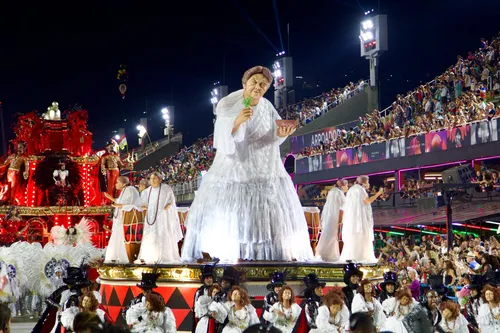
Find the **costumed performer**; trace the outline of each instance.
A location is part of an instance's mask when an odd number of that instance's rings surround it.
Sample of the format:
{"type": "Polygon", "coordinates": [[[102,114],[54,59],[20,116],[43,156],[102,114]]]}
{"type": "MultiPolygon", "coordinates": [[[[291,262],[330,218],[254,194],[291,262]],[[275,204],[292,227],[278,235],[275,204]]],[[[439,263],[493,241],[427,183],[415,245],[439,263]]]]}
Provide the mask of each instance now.
{"type": "Polygon", "coordinates": [[[114,149],[114,142],[107,142],[105,147],[107,152],[101,157],[100,169],[102,175],[106,177],[106,185],[107,191],[106,191],[109,195],[114,196],[115,188],[116,181],[119,176],[120,170],[126,167],[114,149]]]}
{"type": "Polygon", "coordinates": [[[234,286],[239,286],[240,282],[240,277],[241,273],[232,266],[228,266],[224,268],[223,274],[221,278],[219,283],[221,287],[221,291],[216,295],[214,299],[216,302],[220,302],[224,303],[227,302],[228,297],[231,291],[234,286]]]}
{"type": "Polygon", "coordinates": [[[370,281],[366,279],[361,281],[357,294],[354,297],[351,307],[351,311],[353,314],[358,312],[362,312],[366,313],[372,317],[374,325],[379,329],[385,323],[386,317],[381,304],[377,298],[375,297],[376,295],[375,289],[370,281]]]}
{"type": "Polygon", "coordinates": [[[373,216],[371,204],[383,193],[383,187],[374,195],[369,198],[367,192],[370,188],[369,177],[364,175],[358,177],[355,184],[347,191],[346,201],[344,205],[342,237],[344,243],[342,252],[340,258],[341,262],[353,261],[365,263],[377,263],[373,248],[374,235],[373,230],[373,216]]]}
{"type": "Polygon", "coordinates": [[[53,178],[56,186],[62,187],[66,187],[66,178],[68,178],[69,174],[69,172],[70,171],[66,170],[66,165],[64,162],[60,162],[62,163],[59,163],[60,168],[56,170],[54,170],[53,174],[53,178]]]}
{"type": "Polygon", "coordinates": [[[217,151],[212,166],[204,176],[190,209],[186,222],[187,231],[182,251],[183,261],[193,261],[202,257],[202,251],[225,261],[234,261],[239,259],[260,260],[305,261],[314,258],[310,244],[308,229],[303,210],[292,182],[282,163],[279,147],[296,128],[291,126],[277,126],[276,121],[281,119],[273,105],[263,96],[274,81],[270,70],[260,65],[246,71],[242,79],[243,89],[232,93],[224,98],[218,103],[216,111],[217,115],[214,132],[214,146],[217,151]],[[221,231],[225,234],[224,242],[219,239],[221,231]]]}
{"type": "Polygon", "coordinates": [[[146,191],[145,191],[150,185],[148,179],[141,179],[139,182],[138,190],[140,194],[142,202],[143,201],[145,201],[144,196],[146,195],[146,191]]]}
{"type": "Polygon", "coordinates": [[[350,312],[353,299],[357,291],[360,282],[363,278],[364,273],[360,270],[356,264],[352,263],[349,263],[344,266],[344,283],[347,285],[341,289],[343,293],[345,298],[345,303],[350,312]]]}
{"type": "Polygon", "coordinates": [[[303,309],[300,320],[298,324],[297,332],[307,332],[312,329],[317,329],[316,318],[318,314],[318,308],[322,305],[323,289],[326,285],[326,283],[319,280],[315,273],[310,273],[303,280],[306,287],[304,293],[304,297],[301,306],[303,309]]]}
{"type": "Polygon", "coordinates": [[[51,235],[53,243],[57,245],[64,245],[75,246],[80,245],[91,244],[91,229],[89,220],[83,217],[77,225],[72,226],[67,229],[63,226],[56,226],[52,227],[51,231],[51,235]]]}
{"type": "Polygon", "coordinates": [[[178,243],[183,237],[176,205],[174,193],[169,185],[162,183],[163,176],[159,172],[155,171],[150,176],[150,180],[151,186],[146,190],[145,201],[143,201],[143,208],[147,209],[140,251],[136,263],[144,262],[149,264],[156,263],[161,264],[179,262],[180,258],[179,252],[178,243]]]}
{"type": "Polygon", "coordinates": [[[225,316],[224,303],[216,301],[216,297],[221,291],[221,287],[215,283],[208,291],[208,292],[197,299],[195,306],[195,318],[197,318],[195,329],[192,333],[211,333],[220,332],[222,328],[219,331],[218,327],[223,325],[226,318],[225,316]]]}
{"type": "MultiPolygon", "coordinates": [[[[399,287],[399,283],[397,279],[397,275],[395,272],[389,271],[390,272],[385,272],[383,275],[384,280],[383,282],[379,284],[380,288],[382,291],[380,294],[380,301],[381,301],[383,305],[385,301],[391,298],[394,298],[395,296],[396,291],[399,287]]],[[[387,311],[386,314],[388,315],[387,311]]]]}
{"type": "Polygon", "coordinates": [[[131,329],[131,333],[176,333],[176,323],[175,318],[171,309],[165,306],[164,298],[159,294],[155,293],[151,293],[146,296],[145,301],[134,305],[127,311],[127,323],[131,329]]]}
{"type": "Polygon", "coordinates": [[[221,315],[226,318],[222,333],[241,333],[251,325],[260,323],[256,310],[251,304],[248,294],[245,290],[238,286],[234,286],[228,296],[228,302],[224,303],[222,308],[214,309],[217,316],[221,315]]]}
{"type": "Polygon", "coordinates": [[[458,296],[464,296],[467,292],[467,290],[469,294],[465,306],[465,314],[466,318],[469,323],[469,330],[474,333],[480,332],[479,331],[477,320],[480,306],[484,303],[481,297],[481,293],[483,277],[482,275],[469,275],[470,284],[464,287],[459,291],[458,296]]]}
{"type": "Polygon", "coordinates": [[[9,193],[8,200],[11,204],[23,204],[16,199],[16,194],[20,191],[21,181],[21,175],[25,181],[29,176],[29,163],[27,157],[25,153],[26,147],[26,142],[19,142],[15,153],[8,156],[6,160],[0,167],[3,171],[8,165],[7,176],[7,180],[9,193]]]}
{"type": "Polygon", "coordinates": [[[63,311],[61,315],[61,323],[65,328],[67,332],[74,332],[73,326],[74,320],[76,315],[81,312],[89,312],[95,315],[97,315],[101,322],[103,324],[110,321],[108,316],[103,310],[99,308],[99,302],[94,293],[90,291],[81,296],[79,306],[72,306],[63,311]]]}
{"type": "Polygon", "coordinates": [[[154,268],[152,273],[146,273],[142,272],[142,276],[141,281],[137,286],[139,288],[143,291],[133,299],[130,302],[122,311],[122,315],[126,320],[126,312],[133,306],[139,303],[145,302],[145,298],[148,294],[153,293],[157,293],[152,290],[158,287],[156,282],[160,275],[161,274],[157,272],[157,268],[154,268]]]}
{"type": "MultiPolygon", "coordinates": [[[[193,320],[193,324],[192,331],[194,332],[197,326],[197,322],[206,314],[202,311],[202,316],[198,316],[199,312],[197,308],[199,298],[203,296],[208,296],[209,299],[205,298],[205,301],[200,303],[203,306],[209,304],[208,300],[212,300],[211,296],[209,292],[215,280],[215,274],[214,272],[215,264],[211,264],[202,266],[202,273],[200,277],[202,284],[197,290],[194,297],[194,307],[193,311],[195,314],[195,319],[193,320]]],[[[208,305],[207,308],[208,311],[208,305]]]]}
{"type": "Polygon", "coordinates": [[[395,333],[407,333],[407,331],[403,324],[403,320],[405,316],[409,314],[412,310],[414,306],[418,305],[418,302],[413,299],[411,292],[408,288],[404,287],[396,292],[395,297],[391,297],[385,300],[382,304],[382,306],[387,317],[387,319],[382,326],[381,331],[387,331],[395,333]]]}
{"type": "Polygon", "coordinates": [[[456,303],[452,301],[446,301],[441,303],[440,307],[443,318],[440,324],[441,328],[446,332],[453,333],[469,333],[468,322],[464,316],[460,312],[460,306],[456,303]]]}
{"type": "Polygon", "coordinates": [[[264,299],[263,311],[262,313],[263,315],[266,311],[270,311],[273,305],[278,302],[278,295],[283,286],[287,285],[285,281],[288,272],[286,270],[283,272],[275,272],[269,275],[271,280],[267,286],[267,290],[271,292],[268,293],[264,299]]]}
{"type": "Polygon", "coordinates": [[[345,194],[348,190],[348,182],[345,180],[338,180],[335,187],[330,190],[327,196],[327,199],[322,212],[321,219],[321,236],[316,247],[316,256],[319,257],[325,261],[338,261],[340,256],[338,233],[340,224],[342,223],[343,212],[343,208],[345,201],[345,194]]]}
{"type": "Polygon", "coordinates": [[[123,212],[131,210],[141,206],[140,196],[138,190],[133,186],[131,186],[128,178],[124,176],[119,176],[116,183],[116,189],[121,191],[119,197],[115,199],[107,193],[104,193],[106,197],[113,202],[114,210],[112,231],[107,248],[106,249],[105,262],[110,263],[108,262],[128,263],[129,261],[125,246],[125,237],[123,223],[123,212]]]}
{"type": "Polygon", "coordinates": [[[323,298],[323,305],[319,307],[316,322],[317,328],[310,331],[310,333],[344,333],[346,327],[349,327],[349,311],[344,303],[343,295],[341,293],[330,290],[323,298]]]}
{"type": "Polygon", "coordinates": [[[480,306],[478,315],[477,320],[479,327],[480,333],[492,333],[500,331],[500,288],[489,285],[485,285],[482,292],[482,296],[484,303],[480,306]]]}
{"type": "Polygon", "coordinates": [[[278,296],[278,301],[271,306],[268,310],[264,311],[263,318],[284,333],[292,333],[300,316],[302,309],[296,302],[295,295],[291,287],[285,286],[280,289],[278,296]]]}

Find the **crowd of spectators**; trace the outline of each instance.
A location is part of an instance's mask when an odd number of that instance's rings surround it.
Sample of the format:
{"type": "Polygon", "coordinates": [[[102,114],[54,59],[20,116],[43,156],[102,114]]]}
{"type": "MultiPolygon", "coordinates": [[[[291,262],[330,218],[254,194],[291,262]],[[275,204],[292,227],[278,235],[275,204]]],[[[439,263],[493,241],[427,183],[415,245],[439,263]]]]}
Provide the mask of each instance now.
{"type": "Polygon", "coordinates": [[[475,52],[470,52],[466,58],[458,56],[456,63],[432,81],[422,85],[405,96],[399,95],[389,108],[382,112],[378,110],[359,118],[358,126],[348,129],[342,128],[341,133],[336,140],[325,142],[318,146],[305,148],[299,155],[308,156],[327,153],[342,149],[366,144],[370,144],[395,138],[412,136],[421,133],[451,128],[475,121],[489,120],[500,116],[500,107],[488,101],[500,93],[500,33],[498,37],[493,39],[491,43],[482,39],[480,48],[475,52]]]}
{"type": "Polygon", "coordinates": [[[333,88],[329,91],[325,92],[318,96],[312,98],[306,99],[302,101],[277,110],[280,115],[283,119],[298,119],[299,123],[299,126],[303,126],[326,113],[328,111],[362,91],[367,83],[365,80],[360,80],[356,83],[351,82],[342,88],[333,88]]]}

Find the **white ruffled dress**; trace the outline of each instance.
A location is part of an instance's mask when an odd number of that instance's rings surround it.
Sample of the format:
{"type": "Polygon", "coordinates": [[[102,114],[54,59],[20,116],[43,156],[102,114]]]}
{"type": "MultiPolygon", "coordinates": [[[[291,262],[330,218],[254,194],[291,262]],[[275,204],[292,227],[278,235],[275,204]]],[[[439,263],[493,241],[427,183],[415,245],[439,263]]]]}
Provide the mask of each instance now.
{"type": "Polygon", "coordinates": [[[293,303],[290,308],[286,309],[281,303],[276,303],[271,307],[270,311],[265,311],[263,315],[264,319],[271,323],[283,333],[292,333],[298,319],[299,319],[302,309],[297,303],[293,303]],[[279,316],[278,313],[281,312],[285,315],[283,316],[279,316]]]}
{"type": "Polygon", "coordinates": [[[411,303],[405,306],[401,305],[400,301],[395,298],[396,297],[392,297],[385,300],[382,304],[383,309],[386,314],[390,314],[387,319],[382,326],[381,331],[386,331],[396,333],[407,333],[407,331],[403,324],[403,320],[406,315],[410,313],[414,306],[419,304],[413,299],[411,299],[411,303]]]}
{"type": "Polygon", "coordinates": [[[277,127],[275,123],[280,117],[270,102],[264,98],[253,108],[253,117],[240,126],[236,133],[231,134],[234,121],[244,106],[242,89],[222,99],[218,104],[214,135],[214,145],[217,151],[213,164],[204,177],[189,212],[186,223],[187,230],[182,252],[182,260],[193,261],[202,257],[203,251],[224,261],[235,261],[239,258],[257,260],[308,261],[313,258],[307,224],[302,207],[290,177],[286,171],[280,156],[279,146],[285,139],[277,136],[277,127]]]}
{"type": "Polygon", "coordinates": [[[488,303],[485,303],[480,306],[478,315],[477,320],[481,333],[495,333],[500,332],[500,319],[496,319],[500,317],[500,305],[498,305],[492,309],[488,303]]]}
{"type": "Polygon", "coordinates": [[[133,333],[173,333],[177,332],[175,318],[171,309],[167,307],[163,312],[158,312],[148,311],[143,301],[132,306],[126,313],[126,318],[127,324],[131,327],[130,331],[133,333]]]}

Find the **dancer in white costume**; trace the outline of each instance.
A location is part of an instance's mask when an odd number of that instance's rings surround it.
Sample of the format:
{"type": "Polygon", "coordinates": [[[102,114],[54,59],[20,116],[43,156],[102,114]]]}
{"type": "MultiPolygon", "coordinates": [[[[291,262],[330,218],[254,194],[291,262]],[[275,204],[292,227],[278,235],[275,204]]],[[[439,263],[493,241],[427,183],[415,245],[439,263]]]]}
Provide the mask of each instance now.
{"type": "Polygon", "coordinates": [[[123,225],[123,212],[132,210],[141,206],[141,201],[139,191],[133,186],[131,186],[128,178],[124,176],[119,176],[116,183],[116,189],[121,191],[119,197],[116,199],[107,193],[104,194],[108,199],[112,201],[115,208],[113,219],[112,233],[106,250],[105,261],[108,263],[114,261],[121,263],[128,263],[129,261],[125,246],[125,237],[123,225]]]}
{"type": "Polygon", "coordinates": [[[161,183],[163,176],[158,172],[153,172],[150,177],[151,186],[143,192],[145,193],[143,205],[147,210],[144,226],[143,237],[137,262],[144,261],[149,264],[156,263],[171,263],[180,261],[178,243],[182,238],[182,232],[176,206],[174,193],[169,185],[161,183]]]}
{"type": "Polygon", "coordinates": [[[276,122],[280,117],[271,103],[263,96],[273,81],[271,72],[266,68],[258,66],[245,71],[242,81],[244,89],[233,93],[222,99],[217,106],[217,117],[214,133],[214,146],[217,150],[216,156],[210,169],[205,175],[190,209],[186,223],[187,231],[182,252],[183,261],[192,261],[202,257],[203,251],[224,261],[233,261],[239,259],[301,261],[308,260],[313,258],[305,216],[292,182],[284,167],[280,155],[279,146],[296,128],[289,126],[277,126],[276,122]],[[221,233],[225,238],[221,240],[221,233]]]}
{"type": "Polygon", "coordinates": [[[345,194],[348,190],[348,182],[345,180],[339,180],[334,188],[329,191],[325,205],[322,212],[321,221],[321,226],[322,230],[320,238],[316,248],[316,256],[319,257],[325,261],[338,261],[340,256],[338,235],[339,225],[342,221],[343,213],[343,208],[345,201],[345,194]]]}
{"type": "Polygon", "coordinates": [[[377,260],[374,254],[373,247],[374,236],[373,229],[373,216],[371,204],[383,193],[383,187],[374,195],[369,198],[367,192],[370,186],[368,176],[359,176],[356,181],[356,184],[351,187],[347,193],[346,200],[344,205],[343,222],[342,237],[344,244],[340,259],[341,262],[354,261],[362,263],[376,263],[377,260]]]}

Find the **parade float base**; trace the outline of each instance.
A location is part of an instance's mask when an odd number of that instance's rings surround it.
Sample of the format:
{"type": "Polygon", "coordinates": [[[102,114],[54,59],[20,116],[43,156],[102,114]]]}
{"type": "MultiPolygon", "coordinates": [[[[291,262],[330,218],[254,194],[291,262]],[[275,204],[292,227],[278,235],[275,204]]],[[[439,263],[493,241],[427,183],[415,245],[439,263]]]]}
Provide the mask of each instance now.
{"type": "MultiPolygon", "coordinates": [[[[269,275],[274,272],[287,270],[287,284],[291,286],[297,295],[302,295],[304,287],[302,280],[308,273],[316,273],[320,280],[326,282],[326,290],[335,286],[345,286],[343,281],[344,273],[344,263],[335,263],[315,262],[311,263],[264,261],[246,261],[236,264],[217,264],[215,271],[219,280],[222,275],[224,267],[231,266],[242,272],[244,276],[241,284],[248,292],[255,308],[260,316],[264,298],[269,292],[266,288],[269,281],[269,275]]],[[[167,305],[174,312],[178,331],[191,332],[194,313],[192,311],[196,290],[201,286],[200,277],[203,264],[183,264],[159,265],[157,269],[160,274],[155,291],[163,295],[167,305]]],[[[108,311],[110,316],[118,325],[126,325],[120,311],[136,296],[142,292],[136,285],[141,281],[142,272],[153,272],[154,265],[112,264],[103,264],[99,269],[101,284],[102,303],[108,311]]],[[[361,265],[360,270],[364,273],[364,277],[374,281],[383,281],[383,273],[390,268],[374,264],[372,265],[361,265]]]]}

